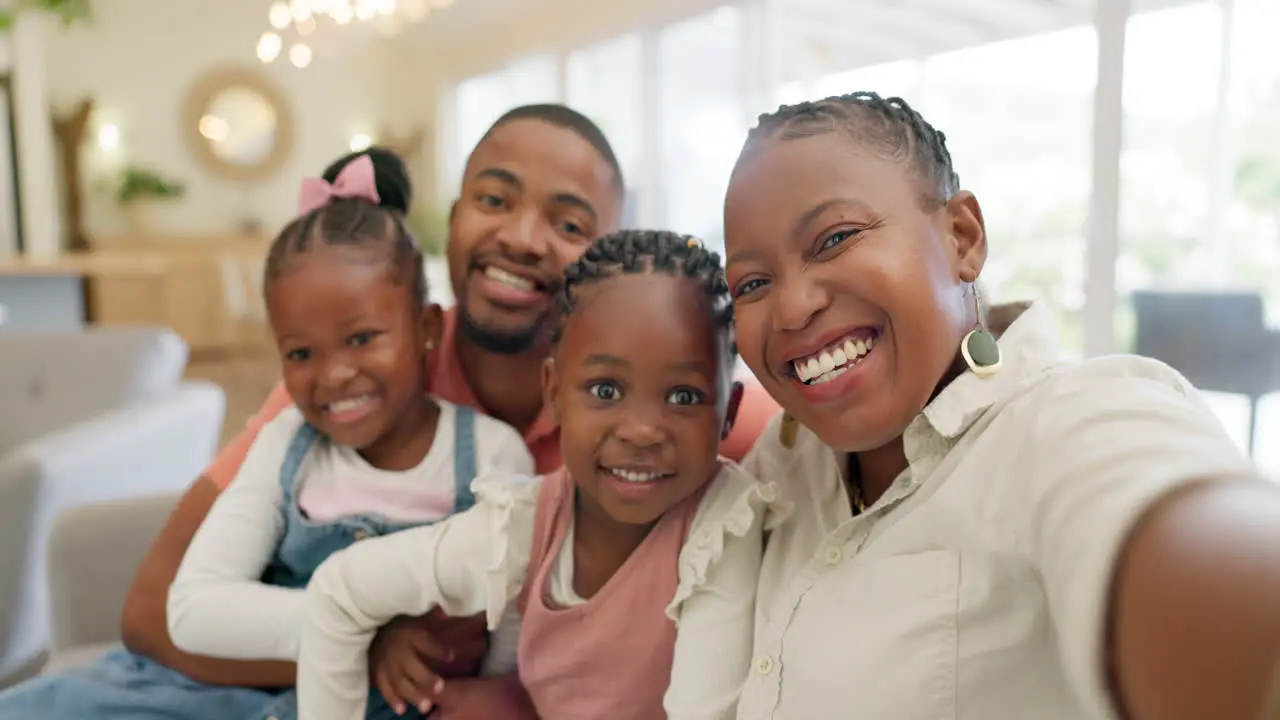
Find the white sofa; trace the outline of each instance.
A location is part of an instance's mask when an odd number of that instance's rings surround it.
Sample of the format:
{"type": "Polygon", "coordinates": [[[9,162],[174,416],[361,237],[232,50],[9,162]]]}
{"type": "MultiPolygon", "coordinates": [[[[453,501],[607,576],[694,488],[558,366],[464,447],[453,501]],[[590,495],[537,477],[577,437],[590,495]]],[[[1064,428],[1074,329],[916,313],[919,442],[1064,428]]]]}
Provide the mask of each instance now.
{"type": "MultiPolygon", "coordinates": [[[[72,598],[66,578],[50,594],[49,537],[57,516],[61,524],[80,521],[75,509],[92,503],[136,501],[160,494],[170,495],[187,487],[212,458],[217,446],[226,402],[220,388],[208,382],[183,382],[188,348],[177,335],[167,330],[140,328],[104,328],[68,333],[0,333],[0,688],[30,674],[39,667],[51,645],[51,609],[94,605],[114,614],[113,623],[119,625],[119,606],[110,589],[81,584],[72,598]]],[[[97,537],[95,549],[76,572],[96,573],[122,563],[131,568],[137,556],[125,537],[97,537]]],[[[151,537],[156,529],[136,528],[151,537]]]]}

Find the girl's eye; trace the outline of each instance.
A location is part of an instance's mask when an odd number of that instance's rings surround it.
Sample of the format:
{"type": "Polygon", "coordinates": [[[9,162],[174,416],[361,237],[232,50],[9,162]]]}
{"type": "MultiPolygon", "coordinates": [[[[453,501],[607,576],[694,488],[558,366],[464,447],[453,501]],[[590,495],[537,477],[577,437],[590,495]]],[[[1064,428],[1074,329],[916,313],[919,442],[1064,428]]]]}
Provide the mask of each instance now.
{"type": "Polygon", "coordinates": [[[859,231],[853,230],[841,230],[832,233],[824,238],[819,245],[818,253],[835,247],[858,234],[859,231]]]}
{"type": "Polygon", "coordinates": [[[376,333],[370,332],[361,332],[354,334],[348,338],[348,345],[355,347],[360,347],[366,345],[374,339],[376,333]]]}
{"type": "Polygon", "coordinates": [[[735,289],[734,296],[737,297],[741,297],[760,288],[766,282],[762,279],[757,278],[755,279],[750,279],[742,283],[735,289]]]}
{"type": "Polygon", "coordinates": [[[599,400],[606,401],[613,401],[619,399],[621,395],[621,391],[616,384],[609,382],[598,382],[588,386],[588,392],[594,397],[599,400]]]}
{"type": "Polygon", "coordinates": [[[571,221],[566,221],[559,224],[562,231],[568,234],[579,236],[585,236],[585,231],[581,225],[571,221]]]}
{"type": "Polygon", "coordinates": [[[678,388],[671,391],[667,397],[667,402],[674,405],[683,406],[689,406],[699,404],[703,401],[703,394],[699,391],[689,388],[678,388]]]}
{"type": "Polygon", "coordinates": [[[303,348],[289,350],[285,355],[286,360],[293,362],[304,362],[312,357],[309,349],[303,348]]]}

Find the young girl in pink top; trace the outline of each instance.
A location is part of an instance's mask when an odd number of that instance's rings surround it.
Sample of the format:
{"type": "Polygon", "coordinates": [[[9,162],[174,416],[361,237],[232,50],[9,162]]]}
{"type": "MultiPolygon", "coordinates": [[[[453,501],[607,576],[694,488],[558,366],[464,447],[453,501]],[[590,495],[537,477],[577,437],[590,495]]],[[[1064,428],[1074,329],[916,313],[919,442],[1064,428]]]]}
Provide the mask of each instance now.
{"type": "MultiPolygon", "coordinates": [[[[564,317],[553,355],[544,368],[544,391],[560,422],[564,470],[538,478],[506,473],[476,480],[477,506],[443,523],[356,545],[330,558],[317,572],[308,590],[298,683],[301,718],[353,720],[362,716],[368,684],[365,652],[377,628],[398,615],[419,615],[439,606],[455,616],[484,611],[493,627],[511,605],[521,612],[518,673],[540,716],[557,720],[732,718],[749,660],[755,589],[762,549],[763,517],[774,491],[716,453],[732,420],[742,388],[731,381],[734,359],[731,304],[718,257],[690,238],[662,232],[625,231],[601,238],[566,272],[560,300],[564,317]]],[[[434,697],[421,697],[417,709],[428,710],[434,697]]]]}

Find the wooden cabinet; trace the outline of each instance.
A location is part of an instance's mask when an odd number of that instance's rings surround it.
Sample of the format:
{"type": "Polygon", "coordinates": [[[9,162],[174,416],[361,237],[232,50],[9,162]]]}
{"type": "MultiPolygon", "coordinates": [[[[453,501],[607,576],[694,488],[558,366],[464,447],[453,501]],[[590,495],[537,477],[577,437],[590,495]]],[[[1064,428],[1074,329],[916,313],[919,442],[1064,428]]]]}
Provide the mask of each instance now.
{"type": "Polygon", "coordinates": [[[264,324],[259,286],[251,275],[260,270],[268,248],[268,240],[253,238],[150,238],[143,240],[105,242],[93,251],[66,255],[46,261],[0,261],[0,275],[78,275],[84,278],[88,319],[91,324],[114,325],[154,325],[172,328],[186,340],[193,355],[218,355],[238,352],[246,338],[258,335],[251,326],[264,324]]]}

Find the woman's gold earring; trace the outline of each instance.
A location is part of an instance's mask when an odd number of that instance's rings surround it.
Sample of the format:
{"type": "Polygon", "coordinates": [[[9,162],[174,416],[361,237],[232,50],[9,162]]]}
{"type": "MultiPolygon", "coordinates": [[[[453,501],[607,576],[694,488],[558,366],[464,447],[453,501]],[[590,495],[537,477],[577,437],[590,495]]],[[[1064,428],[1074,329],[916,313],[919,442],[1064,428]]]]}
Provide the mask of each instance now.
{"type": "Polygon", "coordinates": [[[961,345],[962,356],[971,371],[979,377],[988,377],[997,373],[1003,363],[999,346],[993,335],[988,331],[982,318],[981,308],[976,284],[971,284],[976,317],[975,326],[963,339],[961,345]]]}

